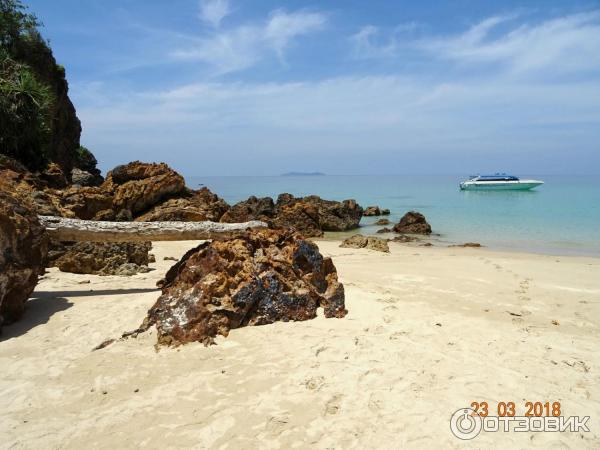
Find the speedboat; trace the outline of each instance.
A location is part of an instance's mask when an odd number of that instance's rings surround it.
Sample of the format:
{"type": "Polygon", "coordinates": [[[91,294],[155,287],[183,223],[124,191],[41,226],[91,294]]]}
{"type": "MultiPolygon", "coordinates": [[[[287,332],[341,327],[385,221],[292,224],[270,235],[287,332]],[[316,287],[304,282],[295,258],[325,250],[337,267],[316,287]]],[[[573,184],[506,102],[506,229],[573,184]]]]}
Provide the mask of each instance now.
{"type": "Polygon", "coordinates": [[[461,182],[459,185],[461,190],[529,190],[545,183],[543,181],[535,180],[522,180],[517,177],[503,173],[497,173],[493,175],[478,175],[472,176],[466,181],[461,182]]]}

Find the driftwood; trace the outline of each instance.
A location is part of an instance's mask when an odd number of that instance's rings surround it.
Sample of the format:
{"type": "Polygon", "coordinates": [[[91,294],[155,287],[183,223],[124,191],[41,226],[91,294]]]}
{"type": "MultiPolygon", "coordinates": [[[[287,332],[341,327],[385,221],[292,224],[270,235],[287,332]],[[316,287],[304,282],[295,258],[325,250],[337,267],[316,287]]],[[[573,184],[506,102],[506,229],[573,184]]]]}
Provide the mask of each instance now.
{"type": "Polygon", "coordinates": [[[47,216],[39,216],[40,221],[51,238],[60,241],[116,242],[165,241],[224,239],[236,237],[245,234],[250,228],[267,227],[266,223],[259,221],[251,221],[243,223],[220,223],[207,221],[203,222],[177,222],[173,221],[157,222],[119,222],[93,221],[47,216]]]}

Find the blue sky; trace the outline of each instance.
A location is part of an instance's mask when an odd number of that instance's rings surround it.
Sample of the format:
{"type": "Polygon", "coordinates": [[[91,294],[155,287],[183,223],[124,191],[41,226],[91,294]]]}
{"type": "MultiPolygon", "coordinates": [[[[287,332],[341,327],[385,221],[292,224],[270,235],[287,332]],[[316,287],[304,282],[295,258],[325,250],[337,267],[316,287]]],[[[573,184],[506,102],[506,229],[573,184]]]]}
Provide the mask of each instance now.
{"type": "Polygon", "coordinates": [[[72,97],[83,124],[82,142],[96,154],[103,171],[133,159],[167,162],[186,175],[268,175],[291,171],[322,171],[333,174],[465,173],[503,170],[521,174],[600,173],[600,1],[538,1],[516,2],[457,0],[451,2],[425,1],[340,1],[142,0],[30,0],[26,2],[44,23],[43,34],[50,39],[57,61],[66,67],[72,97]]]}

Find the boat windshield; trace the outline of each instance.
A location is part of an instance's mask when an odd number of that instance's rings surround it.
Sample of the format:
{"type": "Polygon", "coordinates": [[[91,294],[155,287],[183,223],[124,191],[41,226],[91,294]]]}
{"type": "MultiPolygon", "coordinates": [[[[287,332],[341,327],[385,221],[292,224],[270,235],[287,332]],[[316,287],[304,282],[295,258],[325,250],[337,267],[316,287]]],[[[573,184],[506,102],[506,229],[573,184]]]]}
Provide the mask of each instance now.
{"type": "Polygon", "coordinates": [[[519,178],[511,175],[503,174],[497,174],[495,175],[481,175],[476,178],[477,181],[517,181],[520,179],[519,178]]]}

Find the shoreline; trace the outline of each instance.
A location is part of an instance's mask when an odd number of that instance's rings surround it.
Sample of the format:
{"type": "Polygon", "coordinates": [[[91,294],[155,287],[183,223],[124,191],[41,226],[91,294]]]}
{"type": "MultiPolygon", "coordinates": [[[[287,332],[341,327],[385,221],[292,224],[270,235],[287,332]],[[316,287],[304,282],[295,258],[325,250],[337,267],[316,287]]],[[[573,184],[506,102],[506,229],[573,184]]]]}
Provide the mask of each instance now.
{"type": "MultiPolygon", "coordinates": [[[[485,249],[492,251],[506,253],[521,253],[525,254],[538,255],[568,257],[586,257],[600,259],[600,250],[594,250],[584,251],[574,250],[570,251],[565,247],[559,247],[527,246],[519,245],[511,246],[494,243],[490,244],[483,241],[476,241],[481,244],[480,250],[485,249]]],[[[325,232],[325,236],[318,238],[310,238],[325,241],[340,241],[356,234],[381,238],[390,239],[399,234],[395,233],[382,233],[384,234],[361,232],[361,228],[365,228],[365,226],[360,226],[359,228],[342,232],[325,232]]],[[[455,248],[467,242],[475,242],[467,240],[445,240],[445,235],[433,233],[431,236],[415,235],[423,243],[431,242],[433,248],[455,248]]],[[[411,243],[403,243],[403,245],[407,245],[419,248],[424,247],[417,242],[411,243]]]]}
{"type": "MultiPolygon", "coordinates": [[[[416,247],[391,242],[389,254],[363,249],[339,248],[339,241],[315,239],[323,255],[332,257],[346,291],[347,316],[342,319],[324,319],[321,311],[316,319],[234,329],[210,348],[197,343],[154,351],[155,329],[94,352],[93,347],[139,325],[160,293],[155,284],[174,262],[163,257],[179,257],[198,242],[156,242],[152,251],[157,257],[151,271],[129,277],[78,275],[51,269],[39,283],[22,320],[4,328],[0,343],[0,362],[5,368],[0,386],[5,405],[0,415],[0,431],[7,447],[57,446],[71,449],[97,444],[104,446],[170,445],[232,448],[269,446],[281,448],[297,446],[374,448],[440,446],[457,449],[463,444],[449,432],[449,418],[454,411],[475,401],[514,401],[522,414],[525,401],[560,401],[566,415],[592,416],[591,433],[561,433],[560,440],[566,446],[600,447],[595,418],[600,417],[600,385],[597,381],[600,359],[596,350],[600,334],[600,261],[596,258],[503,253],[488,249],[416,247]]],[[[557,440],[556,433],[486,433],[472,441],[477,447],[547,447],[557,440]]]]}

